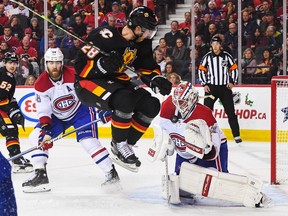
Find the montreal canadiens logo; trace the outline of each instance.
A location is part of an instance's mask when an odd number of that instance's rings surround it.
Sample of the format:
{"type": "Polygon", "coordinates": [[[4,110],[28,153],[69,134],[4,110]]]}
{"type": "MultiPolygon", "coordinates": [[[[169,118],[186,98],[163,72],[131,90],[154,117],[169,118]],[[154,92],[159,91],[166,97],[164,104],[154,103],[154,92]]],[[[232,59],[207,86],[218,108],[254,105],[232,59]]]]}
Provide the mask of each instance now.
{"type": "Polygon", "coordinates": [[[62,112],[64,112],[68,111],[73,108],[76,102],[76,101],[73,95],[66,95],[62,97],[61,97],[54,101],[54,105],[56,109],[62,112]]]}

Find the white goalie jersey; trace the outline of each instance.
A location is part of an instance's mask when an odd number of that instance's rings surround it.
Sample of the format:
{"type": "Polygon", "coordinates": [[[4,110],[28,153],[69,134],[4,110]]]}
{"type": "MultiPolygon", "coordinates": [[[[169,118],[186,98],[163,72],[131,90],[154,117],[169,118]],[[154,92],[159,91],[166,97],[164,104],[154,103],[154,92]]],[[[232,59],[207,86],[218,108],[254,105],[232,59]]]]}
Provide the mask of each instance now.
{"type": "MultiPolygon", "coordinates": [[[[176,122],[172,122],[171,119],[175,114],[175,107],[172,102],[171,95],[162,105],[160,116],[160,127],[165,130],[166,130],[170,137],[173,141],[175,145],[177,153],[183,158],[188,159],[192,162],[196,160],[201,156],[197,154],[197,151],[201,151],[201,149],[197,149],[197,146],[194,146],[189,139],[189,133],[187,128],[191,129],[192,125],[188,125],[192,122],[196,120],[202,120],[207,123],[207,125],[211,134],[211,138],[206,139],[208,145],[210,141],[210,147],[214,149],[215,154],[207,159],[212,160],[218,155],[220,148],[221,143],[226,142],[226,138],[224,134],[219,127],[210,109],[198,103],[197,104],[192,114],[185,120],[180,119],[176,122]],[[192,151],[187,150],[190,148],[192,151]]],[[[202,155],[203,157],[204,151],[202,155]]]]}
{"type": "Polygon", "coordinates": [[[76,114],[77,110],[81,103],[78,98],[75,92],[74,85],[74,78],[75,70],[71,67],[63,66],[63,74],[61,80],[55,82],[51,80],[47,72],[43,72],[36,81],[34,86],[35,90],[36,102],[36,107],[40,124],[45,123],[51,123],[51,115],[53,114],[59,119],[66,121],[71,119],[76,114]]]}

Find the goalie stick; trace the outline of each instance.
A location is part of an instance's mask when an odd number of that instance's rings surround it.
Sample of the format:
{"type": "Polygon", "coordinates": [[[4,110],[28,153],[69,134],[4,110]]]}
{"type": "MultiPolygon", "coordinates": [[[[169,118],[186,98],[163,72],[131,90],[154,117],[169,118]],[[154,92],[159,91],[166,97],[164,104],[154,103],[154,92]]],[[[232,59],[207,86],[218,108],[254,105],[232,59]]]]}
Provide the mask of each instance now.
{"type": "MultiPolygon", "coordinates": [[[[91,43],[88,42],[76,34],[67,30],[64,28],[60,26],[47,17],[38,13],[27,6],[21,2],[19,2],[15,0],[9,0],[12,2],[27,9],[28,10],[32,13],[36,15],[44,20],[48,22],[52,25],[60,29],[64,32],[70,35],[86,45],[90,46],[94,48],[101,53],[106,56],[109,56],[109,53],[108,53],[96,46],[91,43]]],[[[145,76],[144,76],[133,68],[128,65],[125,65],[125,67],[135,74],[141,77],[147,81],[151,83],[152,82],[153,84],[153,80],[145,76]]]]}
{"type": "MultiPolygon", "coordinates": [[[[97,119],[93,121],[92,121],[77,128],[66,133],[60,135],[48,141],[47,142],[51,143],[61,139],[67,136],[84,128],[100,121],[101,121],[101,119],[97,119]]],[[[19,154],[16,155],[12,157],[7,159],[8,161],[12,161],[24,155],[40,148],[41,148],[41,144],[40,146],[36,146],[32,147],[31,148],[24,151],[19,154]]]]}

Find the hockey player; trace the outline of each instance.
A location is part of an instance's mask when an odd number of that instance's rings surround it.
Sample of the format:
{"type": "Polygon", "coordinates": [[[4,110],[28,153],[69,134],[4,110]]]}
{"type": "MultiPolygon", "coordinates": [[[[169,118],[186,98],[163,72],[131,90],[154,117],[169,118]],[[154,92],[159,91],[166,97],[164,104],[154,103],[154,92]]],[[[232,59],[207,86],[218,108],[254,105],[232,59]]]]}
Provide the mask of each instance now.
{"type": "Polygon", "coordinates": [[[171,203],[180,203],[179,196],[189,194],[193,196],[195,194],[223,200],[241,203],[246,206],[255,207],[268,203],[269,200],[261,191],[263,184],[261,181],[254,178],[232,174],[228,173],[227,163],[228,155],[227,142],[225,137],[218,125],[210,109],[202,104],[198,103],[199,96],[197,91],[190,82],[181,82],[175,89],[172,95],[163,102],[160,114],[160,135],[156,140],[156,144],[153,148],[149,150],[150,155],[162,160],[166,157],[167,153],[172,156],[174,148],[177,152],[175,169],[176,175],[169,175],[168,180],[163,185],[168,184],[168,194],[166,190],[167,197],[171,203]]]}
{"type": "MultiPolygon", "coordinates": [[[[17,124],[22,126],[24,130],[24,118],[20,110],[16,100],[14,96],[16,84],[15,75],[17,69],[18,63],[18,58],[16,54],[8,52],[4,57],[4,62],[5,66],[0,69],[0,132],[6,139],[6,146],[9,152],[9,156],[12,157],[16,155],[21,153],[20,148],[19,139],[18,134],[19,136],[18,128],[17,124]]],[[[23,157],[20,157],[12,161],[12,168],[14,173],[32,172],[33,168],[29,160],[28,160],[23,157]]]]}
{"type": "MultiPolygon", "coordinates": [[[[32,157],[32,161],[34,165],[34,175],[22,184],[23,192],[37,192],[50,191],[49,181],[46,170],[46,165],[48,158],[48,150],[54,145],[48,141],[56,137],[71,126],[77,128],[96,119],[96,114],[94,108],[87,107],[81,103],[76,95],[74,88],[74,80],[75,70],[71,67],[63,66],[63,54],[59,48],[49,48],[44,55],[45,65],[45,70],[39,77],[35,83],[34,87],[35,89],[37,114],[39,121],[35,128],[29,136],[30,143],[34,145],[38,144],[40,149],[33,151],[32,157]]],[[[114,184],[119,182],[119,177],[110,158],[108,156],[109,154],[105,147],[103,147],[97,138],[97,125],[93,124],[76,132],[77,140],[91,157],[96,164],[101,168],[106,175],[106,180],[102,185],[114,184]]]]}
{"type": "Polygon", "coordinates": [[[134,9],[130,14],[125,27],[121,28],[110,26],[99,27],[92,31],[86,40],[110,55],[105,55],[94,47],[88,44],[83,46],[75,63],[75,67],[77,74],[75,84],[76,93],[81,101],[88,106],[93,106],[105,110],[113,110],[111,125],[112,133],[111,151],[116,157],[116,162],[128,169],[136,172],[141,163],[134,153],[132,148],[142,136],[148,128],[151,122],[160,111],[160,103],[158,99],[154,97],[146,90],[132,83],[130,78],[126,73],[126,65],[133,66],[140,75],[141,80],[155,92],[164,95],[168,95],[171,90],[171,83],[165,78],[160,76],[161,72],[157,63],[153,60],[152,45],[152,39],[157,31],[157,19],[153,11],[146,7],[142,6],[134,9]]]}
{"type": "Polygon", "coordinates": [[[0,215],[3,216],[17,216],[17,207],[16,202],[13,185],[11,177],[11,166],[7,160],[2,154],[0,151],[0,215]]]}

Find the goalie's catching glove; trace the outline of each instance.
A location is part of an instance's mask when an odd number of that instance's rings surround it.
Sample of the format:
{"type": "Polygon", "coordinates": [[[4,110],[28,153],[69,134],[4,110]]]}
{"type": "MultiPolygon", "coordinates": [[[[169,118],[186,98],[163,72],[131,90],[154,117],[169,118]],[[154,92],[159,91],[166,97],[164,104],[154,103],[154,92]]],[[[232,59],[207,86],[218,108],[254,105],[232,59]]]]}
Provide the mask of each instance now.
{"type": "Polygon", "coordinates": [[[38,145],[39,149],[41,149],[43,151],[47,150],[53,147],[53,142],[48,142],[50,141],[52,137],[52,133],[50,128],[51,127],[47,125],[47,126],[42,127],[41,131],[38,138],[38,145]]]}
{"type": "Polygon", "coordinates": [[[172,87],[172,83],[165,78],[165,77],[158,75],[152,78],[150,83],[150,87],[156,94],[159,93],[163,95],[163,96],[168,95],[170,94],[172,87]]]}
{"type": "Polygon", "coordinates": [[[109,56],[104,56],[98,59],[97,64],[98,69],[101,73],[106,74],[113,73],[119,69],[124,63],[123,56],[118,53],[114,51],[112,51],[109,56]]]}

